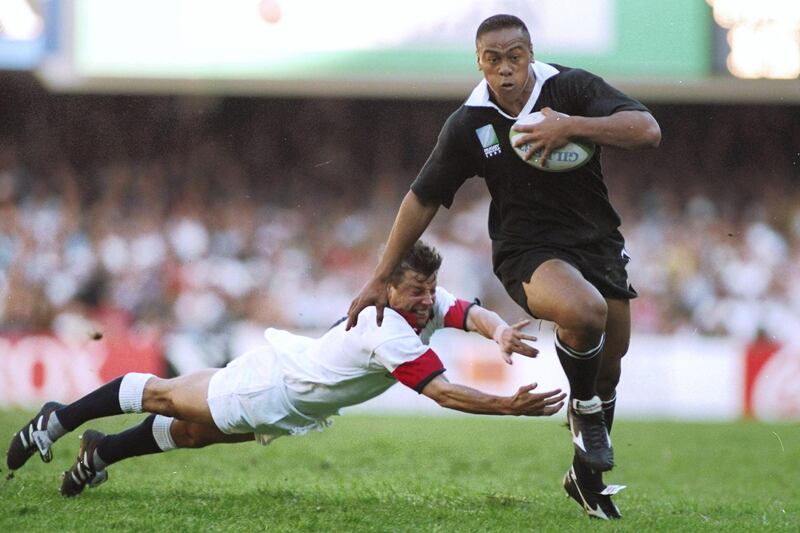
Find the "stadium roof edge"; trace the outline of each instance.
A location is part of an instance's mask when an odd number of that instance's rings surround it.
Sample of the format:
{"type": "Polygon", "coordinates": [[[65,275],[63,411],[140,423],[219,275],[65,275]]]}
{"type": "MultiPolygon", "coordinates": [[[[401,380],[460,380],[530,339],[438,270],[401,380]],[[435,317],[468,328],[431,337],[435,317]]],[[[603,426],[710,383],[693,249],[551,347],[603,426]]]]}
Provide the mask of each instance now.
{"type": "MultiPolygon", "coordinates": [[[[288,80],[260,80],[121,78],[74,78],[70,76],[59,76],[56,70],[44,69],[39,71],[38,76],[44,85],[53,92],[131,94],[179,94],[225,96],[323,97],[354,98],[449,99],[462,100],[477,82],[477,78],[464,81],[448,81],[400,79],[379,81],[364,79],[288,80]]],[[[660,103],[725,103],[800,104],[800,80],[768,80],[764,79],[746,80],[724,76],[693,80],[652,80],[608,77],[608,81],[625,92],[645,102],[660,103]]]]}

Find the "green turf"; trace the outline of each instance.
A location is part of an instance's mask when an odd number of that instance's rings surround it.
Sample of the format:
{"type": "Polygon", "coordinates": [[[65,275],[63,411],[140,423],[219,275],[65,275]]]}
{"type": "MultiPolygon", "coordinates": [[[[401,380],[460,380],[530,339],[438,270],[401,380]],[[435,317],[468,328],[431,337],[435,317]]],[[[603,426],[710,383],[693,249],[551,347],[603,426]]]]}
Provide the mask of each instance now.
{"type": "MultiPolygon", "coordinates": [[[[109,482],[72,500],[58,495],[59,474],[70,465],[77,448],[77,432],[56,444],[54,462],[44,465],[36,456],[10,480],[0,482],[0,531],[361,531],[586,531],[590,530],[697,531],[800,530],[800,426],[753,423],[711,424],[620,422],[613,433],[618,466],[606,480],[629,485],[616,499],[625,517],[610,524],[587,519],[576,504],[566,498],[560,483],[571,457],[564,421],[477,417],[377,417],[345,415],[325,432],[278,440],[265,449],[253,443],[219,446],[132,459],[109,468],[109,482]]],[[[30,417],[30,413],[0,411],[0,434],[8,436],[30,417]]],[[[142,417],[125,417],[90,424],[99,430],[116,431],[142,417]]]]}

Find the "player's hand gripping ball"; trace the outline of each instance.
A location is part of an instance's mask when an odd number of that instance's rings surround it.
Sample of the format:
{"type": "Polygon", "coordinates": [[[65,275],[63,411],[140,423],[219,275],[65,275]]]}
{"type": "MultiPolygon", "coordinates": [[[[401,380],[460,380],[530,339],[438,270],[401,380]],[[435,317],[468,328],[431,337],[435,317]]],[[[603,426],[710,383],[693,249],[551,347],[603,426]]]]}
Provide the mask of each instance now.
{"type": "Polygon", "coordinates": [[[513,146],[514,139],[523,133],[515,130],[515,125],[534,124],[541,122],[546,117],[540,112],[535,112],[519,118],[511,128],[509,134],[512,146],[517,154],[523,161],[540,170],[550,172],[564,172],[576,169],[588,162],[593,156],[595,149],[595,145],[588,142],[571,142],[551,152],[545,166],[542,165],[541,156],[543,149],[537,150],[531,158],[527,160],[523,159],[530,149],[530,144],[524,144],[517,147],[513,146]]]}

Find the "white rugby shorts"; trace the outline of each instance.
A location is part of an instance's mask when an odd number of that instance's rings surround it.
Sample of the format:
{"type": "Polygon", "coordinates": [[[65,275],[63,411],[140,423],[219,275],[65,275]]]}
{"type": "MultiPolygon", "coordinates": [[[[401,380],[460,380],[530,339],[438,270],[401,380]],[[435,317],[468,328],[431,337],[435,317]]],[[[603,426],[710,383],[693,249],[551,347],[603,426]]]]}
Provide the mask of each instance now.
{"type": "Polygon", "coordinates": [[[265,445],[275,438],[284,435],[296,435],[305,433],[314,429],[321,430],[329,425],[328,420],[311,418],[297,411],[288,400],[283,374],[277,356],[268,344],[245,353],[214,374],[210,380],[207,397],[208,405],[214,422],[221,431],[227,434],[254,433],[257,441],[265,445]]]}

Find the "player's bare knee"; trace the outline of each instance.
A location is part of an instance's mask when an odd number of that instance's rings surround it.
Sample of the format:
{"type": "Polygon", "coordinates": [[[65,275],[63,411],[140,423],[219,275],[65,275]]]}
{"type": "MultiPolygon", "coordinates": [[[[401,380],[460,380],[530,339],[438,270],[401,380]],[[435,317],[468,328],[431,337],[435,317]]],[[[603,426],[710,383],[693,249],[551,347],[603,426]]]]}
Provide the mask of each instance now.
{"type": "Polygon", "coordinates": [[[177,420],[172,422],[171,431],[171,435],[177,447],[182,448],[202,448],[208,444],[203,427],[198,424],[177,420]]]}
{"type": "Polygon", "coordinates": [[[596,298],[585,301],[582,312],[583,318],[583,329],[588,332],[598,335],[602,334],[605,330],[608,316],[608,307],[606,301],[601,298],[599,299],[596,298]]]}
{"type": "Polygon", "coordinates": [[[186,448],[201,448],[207,445],[204,433],[199,425],[195,424],[189,424],[186,429],[185,436],[186,448]]]}
{"type": "Polygon", "coordinates": [[[178,448],[189,448],[189,438],[187,434],[186,425],[183,421],[177,420],[174,419],[170,427],[170,433],[173,441],[178,448]]]}
{"type": "Polygon", "coordinates": [[[143,392],[142,405],[144,411],[165,416],[175,416],[176,414],[172,394],[171,380],[159,378],[152,378],[147,383],[143,392]]]}
{"type": "Polygon", "coordinates": [[[559,335],[562,341],[574,348],[579,349],[589,348],[596,345],[605,330],[608,310],[606,302],[601,298],[596,298],[573,303],[563,314],[561,320],[557,322],[559,329],[559,335]]]}

